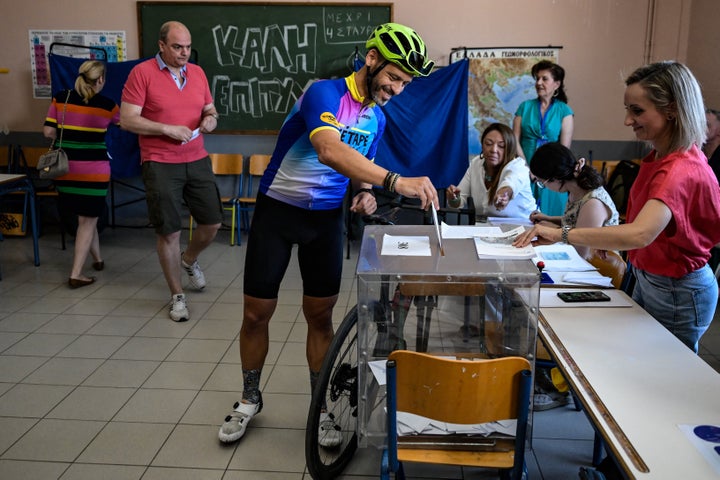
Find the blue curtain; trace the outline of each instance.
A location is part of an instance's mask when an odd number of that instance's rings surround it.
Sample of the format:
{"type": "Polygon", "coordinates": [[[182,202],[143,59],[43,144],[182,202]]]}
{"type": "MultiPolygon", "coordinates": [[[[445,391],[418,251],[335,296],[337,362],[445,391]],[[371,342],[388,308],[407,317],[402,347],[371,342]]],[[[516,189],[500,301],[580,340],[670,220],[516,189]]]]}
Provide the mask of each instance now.
{"type": "Polygon", "coordinates": [[[398,97],[392,99],[383,109],[387,118],[387,128],[381,140],[376,157],[376,163],[403,176],[428,176],[436,188],[444,188],[460,181],[468,166],[468,109],[467,90],[469,61],[463,60],[437,70],[428,76],[414,79],[398,97]]]}
{"type": "MultiPolygon", "coordinates": [[[[108,129],[106,137],[108,152],[111,157],[111,169],[113,178],[127,178],[139,176],[141,172],[140,163],[140,153],[137,135],[121,129],[112,124],[108,129]]],[[[74,87],[79,68],[86,59],[69,57],[55,54],[49,54],[49,61],[51,76],[51,83],[53,96],[60,91],[74,87]]],[[[102,94],[110,98],[120,105],[123,87],[132,68],[146,59],[139,59],[130,61],[106,63],[106,83],[103,89],[102,94]]]]}

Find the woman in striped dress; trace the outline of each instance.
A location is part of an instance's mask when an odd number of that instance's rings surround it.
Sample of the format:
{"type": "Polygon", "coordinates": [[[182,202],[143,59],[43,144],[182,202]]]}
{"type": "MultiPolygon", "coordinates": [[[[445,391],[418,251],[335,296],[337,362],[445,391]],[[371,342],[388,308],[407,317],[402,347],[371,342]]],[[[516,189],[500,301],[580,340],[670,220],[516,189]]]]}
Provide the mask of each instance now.
{"type": "Polygon", "coordinates": [[[114,101],[100,94],[105,82],[105,66],[103,62],[90,60],[80,66],[74,89],[61,91],[55,95],[48,111],[43,130],[44,136],[58,142],[59,130],[62,126],[62,147],[68,155],[70,169],[68,174],[55,179],[61,209],[78,216],[78,225],[75,237],[74,260],[68,283],[71,289],[89,285],[95,281],[95,277],[84,275],[82,271],[89,252],[92,257],[94,270],[102,270],[104,266],[100,250],[97,228],[98,218],[106,207],[106,199],[111,173],[105,140],[105,134],[110,123],[119,123],[119,108],[114,101]]]}

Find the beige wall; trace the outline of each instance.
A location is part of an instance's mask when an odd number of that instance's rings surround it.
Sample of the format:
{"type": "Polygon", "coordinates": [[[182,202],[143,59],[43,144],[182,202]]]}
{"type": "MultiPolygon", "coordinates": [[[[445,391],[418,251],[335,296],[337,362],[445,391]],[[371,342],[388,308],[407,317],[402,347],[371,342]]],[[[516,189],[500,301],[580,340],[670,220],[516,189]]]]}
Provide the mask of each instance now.
{"type": "MultiPolygon", "coordinates": [[[[567,71],[566,81],[570,104],[576,113],[575,140],[633,140],[632,132],[623,125],[623,78],[647,60],[674,59],[688,63],[708,90],[710,104],[720,105],[718,30],[714,24],[716,0],[506,0],[501,2],[486,0],[395,0],[394,5],[394,20],[414,26],[429,44],[431,56],[441,65],[447,65],[449,53],[452,47],[534,46],[561,45],[560,62],[567,71]]],[[[28,29],[101,30],[126,30],[129,59],[138,57],[138,28],[135,2],[111,0],[74,0],[68,8],[53,0],[0,0],[0,46],[0,68],[9,68],[9,74],[0,74],[0,127],[7,125],[13,131],[40,131],[48,101],[32,99],[28,29]]]]}

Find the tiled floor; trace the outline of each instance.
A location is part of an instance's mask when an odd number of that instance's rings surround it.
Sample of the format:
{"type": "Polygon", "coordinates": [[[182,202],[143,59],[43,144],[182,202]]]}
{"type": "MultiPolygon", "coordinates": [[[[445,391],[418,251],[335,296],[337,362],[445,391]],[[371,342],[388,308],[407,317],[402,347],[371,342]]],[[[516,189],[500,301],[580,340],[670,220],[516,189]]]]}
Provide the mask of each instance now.
{"type": "MultiPolygon", "coordinates": [[[[265,409],[254,421],[245,438],[234,445],[221,445],[216,438],[218,426],[242,388],[237,340],[241,320],[243,247],[229,247],[225,230],[200,260],[210,284],[203,293],[188,292],[192,320],[176,324],[167,318],[168,292],[155,255],[153,231],[145,228],[107,228],[100,237],[107,269],[97,274],[99,281],[91,286],[71,291],[66,285],[72,252],[60,250],[59,234],[49,232],[41,238],[41,267],[32,266],[32,241],[28,238],[6,238],[0,246],[0,479],[126,480],[193,479],[309,479],[304,460],[304,431],[309,400],[308,374],[304,356],[305,325],[300,310],[299,275],[292,265],[280,295],[280,305],[271,325],[271,347],[263,377],[265,409]]],[[[531,479],[576,479],[579,466],[590,463],[593,431],[582,413],[565,407],[535,415],[533,448],[527,455],[531,479]]],[[[379,464],[377,450],[359,449],[343,478],[376,478],[379,464]]],[[[412,478],[476,479],[485,477],[476,470],[410,468],[412,478]]],[[[344,280],[336,318],[338,322],[355,300],[353,275],[356,255],[345,263],[344,280]]],[[[720,325],[717,321],[703,340],[701,356],[720,370],[720,325]]]]}

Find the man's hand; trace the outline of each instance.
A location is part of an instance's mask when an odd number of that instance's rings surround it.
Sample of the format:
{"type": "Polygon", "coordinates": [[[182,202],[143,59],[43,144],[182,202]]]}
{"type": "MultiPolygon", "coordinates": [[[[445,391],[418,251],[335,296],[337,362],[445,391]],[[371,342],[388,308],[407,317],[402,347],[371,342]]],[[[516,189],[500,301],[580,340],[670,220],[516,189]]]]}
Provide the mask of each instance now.
{"type": "Polygon", "coordinates": [[[422,208],[426,210],[431,206],[437,209],[439,208],[439,201],[437,195],[437,191],[428,177],[399,177],[396,183],[394,190],[398,193],[407,197],[420,199],[422,208]]]}
{"type": "Polygon", "coordinates": [[[353,212],[362,215],[362,216],[371,215],[377,210],[377,205],[375,197],[371,193],[367,192],[360,192],[352,198],[350,209],[353,212]]]}
{"type": "Polygon", "coordinates": [[[205,115],[202,119],[199,127],[201,133],[209,133],[213,131],[217,126],[218,120],[212,115],[205,115]]]}
{"type": "Polygon", "coordinates": [[[169,137],[180,142],[188,142],[192,137],[192,130],[185,126],[181,125],[166,125],[163,130],[164,134],[169,137]]]}

